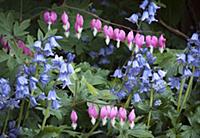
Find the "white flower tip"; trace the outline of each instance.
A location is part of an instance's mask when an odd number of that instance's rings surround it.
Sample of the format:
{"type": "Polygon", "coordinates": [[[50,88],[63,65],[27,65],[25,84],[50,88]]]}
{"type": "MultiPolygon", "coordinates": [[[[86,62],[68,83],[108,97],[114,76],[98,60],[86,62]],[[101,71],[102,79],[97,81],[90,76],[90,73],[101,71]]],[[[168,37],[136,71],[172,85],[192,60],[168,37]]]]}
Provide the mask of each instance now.
{"type": "Polygon", "coordinates": [[[106,117],[102,119],[102,125],[105,126],[107,122],[107,118],[106,117]]]}
{"type": "Polygon", "coordinates": [[[96,28],[94,28],[93,31],[93,35],[95,38],[98,32],[96,28]]]}
{"type": "Polygon", "coordinates": [[[77,126],[77,123],[72,123],[72,128],[75,130],[77,126]]]}
{"type": "Polygon", "coordinates": [[[96,123],[96,119],[93,117],[92,116],[91,123],[94,125],[96,123]]]}
{"type": "Polygon", "coordinates": [[[121,47],[120,46],[120,40],[117,40],[117,48],[121,47]]]}
{"type": "Polygon", "coordinates": [[[153,46],[150,46],[150,51],[153,55],[153,50],[154,50],[153,46]]]}
{"type": "Polygon", "coordinates": [[[81,37],[81,33],[76,33],[76,36],[79,40],[81,37]]]}
{"type": "Polygon", "coordinates": [[[125,123],[123,120],[120,120],[120,126],[123,127],[125,123]]]}
{"type": "Polygon", "coordinates": [[[115,127],[115,119],[114,117],[111,121],[112,128],[113,127],[115,127]]]}
{"type": "Polygon", "coordinates": [[[68,38],[70,33],[69,34],[69,30],[68,32],[64,32],[65,37],[68,38]]]}
{"type": "Polygon", "coordinates": [[[108,45],[110,41],[110,39],[107,35],[105,42],[106,42],[106,45],[108,45]]]}
{"type": "Polygon", "coordinates": [[[129,125],[131,129],[133,129],[135,125],[133,120],[129,125]]]}
{"type": "Polygon", "coordinates": [[[159,48],[160,53],[163,53],[164,49],[165,48],[159,48]]]}
{"type": "Polygon", "coordinates": [[[133,43],[130,43],[128,46],[129,50],[132,51],[133,49],[133,43]]]}
{"type": "Polygon", "coordinates": [[[139,52],[139,48],[136,44],[135,48],[134,52],[135,50],[135,53],[137,53],[139,52]]]}

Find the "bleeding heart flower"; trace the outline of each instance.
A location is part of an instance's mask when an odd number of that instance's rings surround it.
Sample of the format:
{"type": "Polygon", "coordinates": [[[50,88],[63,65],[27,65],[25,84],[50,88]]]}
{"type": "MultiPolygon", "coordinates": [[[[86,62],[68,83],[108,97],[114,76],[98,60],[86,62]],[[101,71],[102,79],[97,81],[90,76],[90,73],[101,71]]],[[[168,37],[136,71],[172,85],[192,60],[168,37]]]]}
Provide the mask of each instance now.
{"type": "Polygon", "coordinates": [[[107,122],[108,114],[107,107],[105,106],[104,105],[101,109],[100,113],[100,117],[102,120],[102,125],[104,126],[107,122]]]}
{"type": "Polygon", "coordinates": [[[162,34],[159,38],[158,42],[159,44],[159,49],[161,53],[163,53],[165,46],[166,40],[162,34]]]}
{"type": "Polygon", "coordinates": [[[135,124],[134,123],[135,117],[135,113],[133,108],[131,112],[130,112],[128,117],[130,129],[131,128],[132,130],[135,124]]]}
{"type": "Polygon", "coordinates": [[[56,22],[57,16],[56,12],[52,11],[45,11],[43,15],[43,17],[46,24],[47,22],[48,26],[48,30],[52,29],[50,28],[51,24],[54,24],[56,22]]]}
{"type": "Polygon", "coordinates": [[[115,126],[115,119],[118,113],[118,111],[117,107],[112,107],[110,111],[110,113],[109,117],[111,120],[111,124],[114,128],[115,126]]]}
{"type": "Polygon", "coordinates": [[[104,34],[106,38],[105,43],[106,41],[106,45],[108,45],[110,41],[110,39],[112,39],[114,34],[113,30],[114,29],[110,26],[105,25],[103,28],[104,34]]]}
{"type": "Polygon", "coordinates": [[[128,46],[129,50],[131,51],[133,48],[134,35],[132,31],[131,30],[128,34],[126,40],[127,38],[128,46]]]}
{"type": "Polygon", "coordinates": [[[78,14],[77,14],[76,18],[75,27],[76,35],[78,39],[80,39],[83,28],[83,26],[84,20],[82,15],[78,14]]]}
{"type": "Polygon", "coordinates": [[[138,53],[140,47],[141,48],[145,42],[144,41],[144,35],[142,35],[138,33],[137,33],[135,37],[135,41],[136,47],[135,48],[135,52],[138,53]]]}
{"type": "Polygon", "coordinates": [[[127,112],[125,108],[121,107],[120,108],[118,114],[120,121],[120,125],[123,126],[125,121],[126,121],[127,116],[127,112]]]}
{"type": "Polygon", "coordinates": [[[125,30],[121,30],[117,28],[115,29],[114,30],[114,38],[117,42],[117,48],[121,47],[120,46],[120,41],[124,41],[126,37],[126,35],[124,31],[125,30]]]}
{"type": "Polygon", "coordinates": [[[94,38],[97,34],[97,33],[101,31],[102,24],[100,20],[98,19],[92,19],[90,23],[91,29],[92,27],[94,38]]]}
{"type": "Polygon", "coordinates": [[[63,28],[65,31],[64,35],[68,38],[70,33],[69,34],[70,26],[69,19],[67,14],[65,13],[67,12],[64,12],[61,17],[62,22],[63,24],[63,28]]]}
{"type": "Polygon", "coordinates": [[[96,107],[97,106],[91,105],[90,105],[88,109],[88,113],[91,119],[92,124],[94,125],[96,121],[96,120],[98,117],[98,113],[96,107]]]}
{"type": "Polygon", "coordinates": [[[73,110],[71,113],[71,114],[70,118],[71,116],[72,128],[75,130],[77,126],[77,122],[78,118],[76,111],[73,110]]]}

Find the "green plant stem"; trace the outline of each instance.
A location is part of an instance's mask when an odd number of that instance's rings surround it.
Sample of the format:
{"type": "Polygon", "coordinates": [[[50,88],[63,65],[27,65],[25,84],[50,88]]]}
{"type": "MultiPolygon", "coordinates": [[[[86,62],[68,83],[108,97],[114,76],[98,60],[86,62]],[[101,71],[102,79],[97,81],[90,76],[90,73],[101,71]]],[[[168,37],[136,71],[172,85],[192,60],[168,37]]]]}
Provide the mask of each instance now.
{"type": "Polygon", "coordinates": [[[181,104],[182,94],[184,86],[186,79],[187,78],[183,78],[181,82],[181,85],[179,93],[178,100],[177,111],[180,112],[180,108],[181,104]]]}
{"type": "MultiPolygon", "coordinates": [[[[184,96],[183,103],[181,107],[180,111],[181,113],[182,108],[186,106],[185,105],[190,94],[193,82],[194,75],[193,77],[193,74],[190,78],[188,86],[186,92],[184,96]]],[[[195,68],[193,65],[192,72],[194,73],[195,72],[195,68]]]]}
{"type": "Polygon", "coordinates": [[[87,137],[89,137],[92,133],[98,126],[99,124],[99,120],[92,128],[86,136],[87,137]]]}
{"type": "Polygon", "coordinates": [[[153,89],[151,89],[150,94],[150,110],[148,116],[147,126],[148,126],[149,128],[151,119],[152,109],[153,103],[154,93],[153,89]]]}
{"type": "MultiPolygon", "coordinates": [[[[29,115],[29,109],[31,104],[29,99],[28,103],[25,115],[23,122],[24,123],[28,117],[29,115]]],[[[31,93],[31,95],[32,97],[34,93],[34,89],[31,93]]]]}
{"type": "Polygon", "coordinates": [[[19,128],[22,120],[22,117],[24,109],[25,100],[22,100],[22,102],[19,114],[17,127],[19,128]]]}
{"type": "Polygon", "coordinates": [[[46,124],[46,122],[50,115],[49,114],[51,102],[49,100],[48,103],[48,107],[46,108],[44,118],[42,123],[41,130],[43,130],[46,124]]]}
{"type": "Polygon", "coordinates": [[[133,92],[130,94],[129,95],[126,102],[124,106],[125,108],[129,108],[128,107],[131,101],[133,94],[133,92]]]}
{"type": "Polygon", "coordinates": [[[7,115],[6,118],[3,128],[2,133],[3,135],[5,132],[7,127],[8,121],[10,114],[10,110],[9,110],[7,115]]]}

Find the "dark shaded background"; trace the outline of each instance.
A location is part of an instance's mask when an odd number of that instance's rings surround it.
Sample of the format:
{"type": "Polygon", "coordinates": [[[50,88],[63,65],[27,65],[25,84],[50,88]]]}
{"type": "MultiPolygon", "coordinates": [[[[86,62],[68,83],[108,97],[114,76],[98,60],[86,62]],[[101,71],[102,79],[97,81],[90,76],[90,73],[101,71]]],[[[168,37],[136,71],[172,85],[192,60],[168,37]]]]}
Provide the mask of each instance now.
{"type": "MultiPolygon", "coordinates": [[[[0,0],[0,11],[4,12],[13,11],[18,19],[21,20],[29,18],[33,19],[32,20],[32,26],[30,30],[32,34],[36,33],[38,27],[37,20],[39,17],[40,13],[46,9],[51,8],[54,4],[58,6],[63,4],[64,2],[69,5],[72,5],[76,7],[80,7],[85,9],[95,13],[97,10],[101,10],[102,13],[99,16],[110,21],[128,26],[134,29],[136,29],[135,25],[124,19],[130,16],[133,12],[137,12],[142,10],[138,8],[142,0],[65,0],[67,1],[61,0],[0,0]],[[21,18],[19,12],[23,12],[22,17],[21,18]]],[[[179,49],[185,48],[185,38],[180,35],[176,33],[177,29],[184,34],[190,37],[192,33],[198,31],[200,28],[200,0],[161,0],[157,2],[161,2],[163,6],[158,12],[157,17],[159,20],[163,20],[165,24],[173,30],[166,29],[162,24],[158,23],[154,23],[150,25],[146,24],[143,24],[142,29],[147,30],[155,31],[159,31],[163,32],[166,36],[168,40],[167,46],[170,48],[174,48],[179,49]]]]}

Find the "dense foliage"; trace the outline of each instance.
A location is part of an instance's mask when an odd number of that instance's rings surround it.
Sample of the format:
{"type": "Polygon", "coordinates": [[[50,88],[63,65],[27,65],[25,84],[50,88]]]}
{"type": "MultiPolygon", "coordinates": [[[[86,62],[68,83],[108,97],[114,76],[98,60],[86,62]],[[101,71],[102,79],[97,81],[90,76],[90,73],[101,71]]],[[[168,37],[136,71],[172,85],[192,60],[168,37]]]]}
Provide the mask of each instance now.
{"type": "MultiPolygon", "coordinates": [[[[200,34],[196,30],[188,36],[174,28],[181,19],[175,19],[171,21],[172,17],[166,15],[173,7],[172,2],[148,0],[134,2],[127,0],[117,2],[104,0],[94,2],[87,0],[45,2],[47,1],[24,1],[14,2],[1,0],[0,27],[0,138],[33,137],[120,137],[171,137],[200,138],[200,83],[200,34]],[[169,25],[163,21],[161,17],[166,17],[166,20],[170,20],[169,25]],[[131,11],[125,9],[128,4],[131,11]],[[160,24],[167,29],[162,28],[160,24]]],[[[182,14],[181,9],[174,14],[182,14]]]]}

